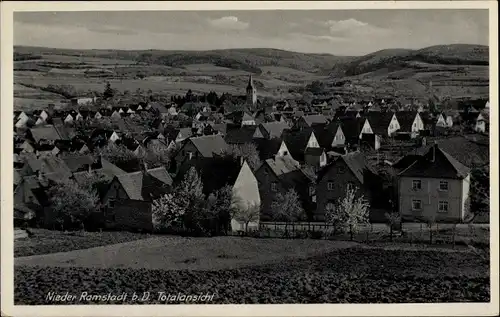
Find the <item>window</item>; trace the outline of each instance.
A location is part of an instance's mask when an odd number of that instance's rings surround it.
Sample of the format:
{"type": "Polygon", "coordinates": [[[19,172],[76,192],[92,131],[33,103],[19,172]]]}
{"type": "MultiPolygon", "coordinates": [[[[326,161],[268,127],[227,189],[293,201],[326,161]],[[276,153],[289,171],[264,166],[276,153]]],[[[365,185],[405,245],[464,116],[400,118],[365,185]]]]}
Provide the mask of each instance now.
{"type": "Polygon", "coordinates": [[[309,195],[312,196],[314,195],[315,191],[315,187],[312,185],[310,185],[309,188],[309,195]]]}
{"type": "Polygon", "coordinates": [[[347,185],[347,190],[354,190],[355,188],[355,186],[353,182],[348,182],[347,185]]]}
{"type": "Polygon", "coordinates": [[[446,201],[439,201],[438,208],[438,212],[443,213],[447,213],[448,211],[448,202],[446,201]]]}
{"type": "Polygon", "coordinates": [[[276,192],[277,190],[277,184],[276,182],[272,182],[271,185],[271,191],[276,192]]]}
{"type": "Polygon", "coordinates": [[[330,180],[327,184],[327,189],[330,191],[334,190],[334,183],[331,181],[330,180]]]}
{"type": "Polygon", "coordinates": [[[422,207],[421,200],[413,200],[412,203],[412,210],[421,210],[422,207]]]}
{"type": "Polygon", "coordinates": [[[111,198],[108,200],[108,207],[110,208],[114,208],[115,206],[115,199],[111,198]]]}
{"type": "Polygon", "coordinates": [[[420,190],[422,187],[421,180],[413,180],[412,183],[412,189],[415,190],[420,190]]]}
{"type": "Polygon", "coordinates": [[[334,212],[336,208],[335,204],[332,202],[328,202],[325,206],[325,210],[329,211],[333,211],[334,212]]]}
{"type": "Polygon", "coordinates": [[[288,155],[288,151],[283,151],[283,156],[284,156],[288,155]]]}
{"type": "Polygon", "coordinates": [[[448,181],[440,181],[439,186],[439,190],[444,191],[448,191],[448,181]]]}

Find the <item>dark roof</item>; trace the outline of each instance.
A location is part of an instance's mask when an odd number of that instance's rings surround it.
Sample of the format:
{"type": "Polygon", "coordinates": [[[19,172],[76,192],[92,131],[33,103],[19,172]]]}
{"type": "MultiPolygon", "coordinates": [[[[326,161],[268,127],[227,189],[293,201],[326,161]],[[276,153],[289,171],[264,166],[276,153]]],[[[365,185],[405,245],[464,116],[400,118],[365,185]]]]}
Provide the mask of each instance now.
{"type": "Polygon", "coordinates": [[[188,139],[198,150],[203,157],[213,157],[213,154],[219,154],[223,152],[227,149],[227,144],[221,135],[208,135],[206,136],[196,137],[188,139]]]}
{"type": "Polygon", "coordinates": [[[317,115],[310,115],[304,116],[302,117],[308,126],[311,126],[317,124],[326,124],[327,122],[327,118],[323,115],[319,114],[317,115]]]}
{"type": "Polygon", "coordinates": [[[469,174],[470,169],[458,161],[442,149],[436,144],[430,147],[430,148],[426,154],[417,158],[414,163],[404,170],[399,173],[399,176],[404,177],[419,177],[440,178],[463,179],[469,174]]]}
{"type": "Polygon", "coordinates": [[[168,191],[171,184],[163,182],[163,180],[142,171],[139,171],[130,173],[118,175],[116,176],[116,180],[121,184],[130,200],[149,200],[157,198],[168,191]]]}
{"type": "Polygon", "coordinates": [[[46,126],[41,126],[32,128],[31,127],[30,132],[35,142],[40,142],[38,141],[44,140],[53,141],[61,139],[61,137],[56,129],[53,125],[44,125],[46,126]]]}
{"type": "Polygon", "coordinates": [[[405,132],[411,132],[412,128],[412,125],[418,112],[416,111],[400,111],[395,114],[400,125],[400,130],[398,131],[405,132]]]}
{"type": "Polygon", "coordinates": [[[209,158],[204,158],[196,160],[186,161],[181,166],[178,173],[175,178],[175,183],[180,183],[188,171],[193,167],[195,168],[203,183],[203,192],[207,195],[227,185],[234,185],[241,168],[240,161],[232,157],[222,156],[217,156],[209,158]]]}
{"type": "Polygon", "coordinates": [[[374,133],[377,134],[381,135],[385,135],[387,134],[387,130],[394,114],[395,113],[389,112],[379,112],[375,111],[373,112],[369,112],[366,114],[366,118],[367,118],[374,133]]]}
{"type": "Polygon", "coordinates": [[[324,153],[324,149],[322,148],[312,148],[310,147],[306,149],[304,154],[307,155],[316,156],[320,156],[324,153]]]}
{"type": "Polygon", "coordinates": [[[308,129],[296,130],[285,130],[283,134],[283,139],[287,145],[291,155],[295,160],[302,161],[304,160],[304,152],[310,137],[313,132],[313,128],[306,128],[308,129]]]}
{"type": "Polygon", "coordinates": [[[272,158],[276,155],[281,146],[282,140],[280,139],[256,139],[252,142],[257,145],[256,146],[259,153],[259,156],[262,161],[272,158]]]}
{"type": "Polygon", "coordinates": [[[75,172],[84,169],[88,169],[88,166],[93,164],[95,160],[94,156],[88,155],[69,155],[62,158],[62,159],[71,171],[71,172],[75,172]]]}
{"type": "Polygon", "coordinates": [[[253,136],[257,127],[256,125],[246,125],[248,126],[243,126],[238,128],[230,129],[227,130],[224,138],[227,144],[242,144],[250,142],[253,140],[253,136]]]}
{"type": "Polygon", "coordinates": [[[365,119],[363,118],[342,118],[344,119],[340,119],[340,127],[341,127],[345,137],[347,143],[357,143],[359,140],[359,135],[363,127],[363,126],[365,119]]]}
{"type": "Polygon", "coordinates": [[[365,184],[365,176],[368,174],[376,175],[375,171],[368,163],[363,153],[355,151],[357,152],[351,152],[347,154],[338,156],[335,160],[328,164],[322,169],[319,172],[317,177],[318,181],[322,179],[327,173],[331,167],[336,165],[340,161],[344,162],[351,171],[360,182],[361,184],[365,184]]]}
{"type": "Polygon", "coordinates": [[[287,123],[283,122],[269,122],[267,123],[261,123],[259,126],[267,132],[269,136],[269,138],[280,138],[282,135],[284,130],[290,129],[290,128],[287,123]]]}

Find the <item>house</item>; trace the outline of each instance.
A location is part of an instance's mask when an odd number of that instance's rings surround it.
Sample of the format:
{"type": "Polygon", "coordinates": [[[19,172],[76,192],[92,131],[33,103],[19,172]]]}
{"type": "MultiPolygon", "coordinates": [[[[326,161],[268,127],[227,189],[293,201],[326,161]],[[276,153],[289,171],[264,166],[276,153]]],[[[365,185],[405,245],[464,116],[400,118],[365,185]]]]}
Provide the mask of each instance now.
{"type": "Polygon", "coordinates": [[[207,158],[214,157],[214,155],[219,155],[223,153],[227,150],[228,146],[224,139],[223,139],[221,135],[206,135],[208,136],[193,137],[188,139],[184,141],[182,145],[176,154],[172,163],[174,169],[178,168],[187,160],[195,160],[199,158],[207,158]]]}
{"type": "Polygon", "coordinates": [[[395,132],[401,128],[401,127],[398,121],[396,113],[388,112],[373,112],[367,112],[366,117],[373,132],[373,133],[377,134],[383,137],[391,137],[395,132]]]}
{"type": "Polygon", "coordinates": [[[252,142],[256,133],[257,129],[257,125],[245,125],[247,126],[235,127],[227,129],[226,133],[224,137],[227,144],[243,144],[252,142]]]}
{"type": "Polygon", "coordinates": [[[312,128],[306,128],[308,129],[296,130],[286,130],[283,135],[283,139],[286,143],[290,151],[290,155],[296,160],[303,163],[305,158],[304,155],[306,148],[319,148],[320,146],[318,141],[312,128]]]}
{"type": "Polygon", "coordinates": [[[115,110],[115,112],[114,110],[110,116],[111,119],[116,120],[121,119],[122,116],[120,112],[115,110]]]}
{"type": "Polygon", "coordinates": [[[486,132],[488,128],[489,118],[489,113],[483,111],[479,113],[476,119],[474,127],[474,131],[478,132],[479,133],[484,133],[486,132]]]}
{"type": "Polygon", "coordinates": [[[72,98],[71,101],[72,105],[75,106],[86,105],[94,103],[97,99],[96,97],[79,97],[77,98],[72,98]]]}
{"type": "MultiPolygon", "coordinates": [[[[195,167],[203,183],[203,192],[207,197],[211,194],[225,186],[230,186],[233,194],[233,206],[240,209],[253,208],[260,208],[261,201],[258,182],[250,167],[245,160],[229,157],[213,156],[215,157],[203,158],[192,164],[186,164],[182,166],[176,178],[176,182],[180,182],[191,167],[195,167]]],[[[240,218],[236,216],[230,219],[231,229],[233,231],[258,230],[259,226],[259,219],[254,219],[248,224],[248,228],[245,228],[245,222],[240,218]]]]}
{"type": "Polygon", "coordinates": [[[281,138],[284,130],[287,130],[291,128],[284,122],[266,122],[268,123],[263,123],[259,124],[255,132],[254,138],[262,137],[268,139],[277,138],[281,138]]]}
{"type": "Polygon", "coordinates": [[[452,127],[454,123],[453,118],[451,115],[447,115],[447,113],[445,112],[441,112],[437,117],[436,123],[436,127],[445,128],[450,128],[452,127]]]}
{"type": "Polygon", "coordinates": [[[261,161],[265,161],[266,159],[273,158],[276,156],[283,156],[287,155],[291,157],[289,150],[284,140],[278,139],[267,139],[261,138],[259,139],[254,139],[251,143],[255,144],[261,161]]]}
{"type": "Polygon", "coordinates": [[[438,144],[434,144],[430,148],[423,156],[416,156],[412,163],[406,168],[398,173],[397,177],[398,181],[398,201],[399,211],[403,219],[411,221],[417,220],[426,221],[431,220],[448,222],[449,221],[456,222],[463,221],[467,216],[467,212],[470,202],[469,196],[470,184],[470,169],[458,161],[453,157],[442,149],[438,144]]]}
{"type": "Polygon", "coordinates": [[[288,156],[281,157],[277,157],[265,160],[261,166],[256,170],[255,175],[258,181],[262,207],[261,220],[266,221],[274,219],[272,207],[272,203],[278,193],[285,194],[289,189],[293,189],[298,193],[303,207],[306,212],[308,218],[310,221],[314,207],[314,201],[312,193],[314,192],[314,182],[300,167],[296,162],[288,156]]]}
{"type": "Polygon", "coordinates": [[[172,180],[164,167],[153,169],[149,169],[145,165],[143,170],[135,172],[116,175],[109,185],[107,191],[102,200],[104,208],[104,218],[106,228],[112,229],[131,230],[141,230],[149,232],[153,230],[152,207],[152,201],[170,192],[172,184],[172,180]]]}
{"type": "Polygon", "coordinates": [[[328,121],[326,117],[320,114],[321,115],[308,115],[300,117],[297,121],[294,127],[294,128],[301,129],[311,128],[314,125],[326,125],[328,121]]]}
{"type": "Polygon", "coordinates": [[[381,190],[381,182],[376,172],[368,163],[363,153],[358,151],[339,156],[320,170],[317,177],[316,196],[317,207],[313,217],[314,221],[325,221],[325,210],[330,209],[337,209],[346,193],[349,188],[357,189],[356,195],[361,195],[372,204],[376,203],[375,199],[381,190]]]}
{"type": "Polygon", "coordinates": [[[72,123],[74,120],[73,116],[71,114],[67,114],[67,115],[64,120],[64,123],[67,124],[72,123]]]}
{"type": "Polygon", "coordinates": [[[232,123],[242,126],[249,125],[256,125],[255,119],[249,112],[245,111],[235,111],[226,115],[226,119],[227,119],[232,123]]]}
{"type": "Polygon", "coordinates": [[[304,156],[305,160],[305,164],[310,166],[314,168],[315,171],[318,171],[319,169],[327,164],[327,156],[325,151],[324,148],[316,147],[308,147],[305,151],[304,156]]]}
{"type": "Polygon", "coordinates": [[[400,127],[397,131],[398,134],[409,134],[411,138],[415,138],[420,132],[420,131],[424,130],[424,123],[418,111],[400,111],[395,114],[400,127]]]}
{"type": "Polygon", "coordinates": [[[46,143],[52,143],[56,141],[61,139],[61,137],[58,132],[54,125],[45,125],[44,126],[34,127],[28,130],[28,132],[27,137],[32,140],[33,140],[35,144],[46,143]]]}

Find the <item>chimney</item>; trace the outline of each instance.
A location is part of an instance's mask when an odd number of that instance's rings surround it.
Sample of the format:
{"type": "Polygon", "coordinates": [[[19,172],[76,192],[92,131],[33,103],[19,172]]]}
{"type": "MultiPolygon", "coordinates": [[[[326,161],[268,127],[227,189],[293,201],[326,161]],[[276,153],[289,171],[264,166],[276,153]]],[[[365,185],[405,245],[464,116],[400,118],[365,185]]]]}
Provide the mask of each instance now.
{"type": "Polygon", "coordinates": [[[88,164],[88,172],[89,174],[92,173],[92,164],[88,164]]]}
{"type": "Polygon", "coordinates": [[[435,162],[436,154],[437,143],[433,145],[432,150],[432,155],[431,162],[433,163],[435,162]]]}

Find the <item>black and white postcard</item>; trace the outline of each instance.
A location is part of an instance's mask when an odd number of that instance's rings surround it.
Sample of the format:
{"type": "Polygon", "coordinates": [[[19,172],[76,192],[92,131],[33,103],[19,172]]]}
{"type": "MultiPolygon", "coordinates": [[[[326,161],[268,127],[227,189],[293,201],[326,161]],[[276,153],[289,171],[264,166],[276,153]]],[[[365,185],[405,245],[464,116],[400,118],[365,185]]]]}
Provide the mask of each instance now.
{"type": "Polygon", "coordinates": [[[493,1],[341,2],[19,2],[2,2],[2,170],[2,315],[16,316],[273,315],[498,315],[498,172],[498,62],[497,3],[493,1]]]}

